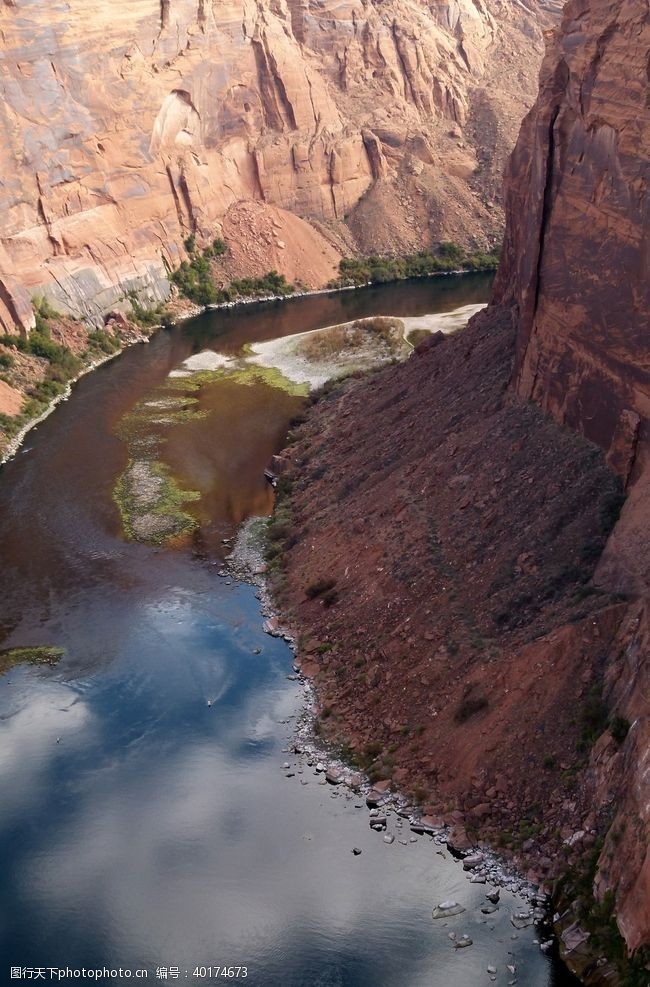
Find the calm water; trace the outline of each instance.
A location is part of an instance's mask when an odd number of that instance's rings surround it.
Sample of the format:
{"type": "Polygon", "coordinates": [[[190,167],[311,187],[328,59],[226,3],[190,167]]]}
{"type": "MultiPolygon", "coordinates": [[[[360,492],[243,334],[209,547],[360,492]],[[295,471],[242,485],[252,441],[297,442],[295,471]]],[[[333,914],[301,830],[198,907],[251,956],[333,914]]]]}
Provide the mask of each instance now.
{"type": "Polygon", "coordinates": [[[356,800],[320,784],[310,768],[288,780],[281,769],[295,716],[301,709],[302,685],[287,679],[293,657],[285,644],[264,635],[253,589],[217,577],[220,542],[247,513],[267,513],[272,503],[261,470],[281,442],[294,406],[265,385],[232,402],[217,402],[201,429],[184,431],[188,449],[170,435],[168,456],[202,479],[204,525],[192,544],[180,550],[152,548],[124,542],[111,490],[128,457],[118,426],[123,416],[187,356],[206,347],[235,353],[243,344],[373,313],[420,315],[484,299],[490,282],[479,276],[399,285],[206,315],[135,348],[79,383],[71,399],[27,438],[25,449],[0,472],[0,646],[58,644],[67,652],[56,669],[16,668],[0,680],[0,901],[0,983],[10,982],[9,966],[143,968],[156,983],[156,968],[178,968],[178,981],[205,985],[224,981],[195,968],[243,964],[254,987],[332,985],[428,985],[458,987],[491,982],[485,966],[496,964],[498,985],[513,980],[504,965],[517,959],[519,984],[538,987],[570,983],[532,943],[532,929],[515,934],[507,918],[515,903],[504,893],[502,908],[488,920],[479,911],[485,889],[468,883],[459,868],[424,838],[409,846],[384,844],[356,800]],[[447,924],[430,920],[432,906],[444,898],[458,898],[468,910],[447,924]],[[450,929],[471,934],[474,946],[455,952],[448,937],[450,929]]]}

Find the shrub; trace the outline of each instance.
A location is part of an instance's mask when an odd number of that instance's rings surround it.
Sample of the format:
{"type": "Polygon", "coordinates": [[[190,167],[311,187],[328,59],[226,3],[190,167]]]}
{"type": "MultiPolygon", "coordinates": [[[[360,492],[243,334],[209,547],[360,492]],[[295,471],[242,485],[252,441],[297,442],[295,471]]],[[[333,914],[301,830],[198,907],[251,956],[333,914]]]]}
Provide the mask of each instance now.
{"type": "Polygon", "coordinates": [[[119,342],[112,336],[104,330],[96,330],[88,333],[88,340],[91,348],[96,349],[106,354],[111,354],[117,351],[120,347],[119,342]]]}
{"type": "Polygon", "coordinates": [[[468,270],[496,270],[499,259],[500,247],[495,247],[491,251],[468,253],[458,245],[448,241],[440,244],[436,253],[426,251],[400,257],[343,258],[339,265],[339,277],[332,282],[330,286],[337,287],[370,283],[381,283],[408,278],[427,276],[436,273],[461,269],[468,270]]]}
{"type": "Polygon", "coordinates": [[[29,337],[29,352],[34,355],[44,358],[51,362],[55,361],[60,354],[61,348],[49,338],[49,335],[37,330],[33,330],[29,337]]]}
{"type": "Polygon", "coordinates": [[[578,750],[584,752],[590,748],[606,727],[607,719],[607,712],[599,687],[593,687],[585,699],[580,711],[580,736],[578,742],[578,750]]]}
{"type": "Polygon", "coordinates": [[[135,291],[131,291],[127,293],[127,297],[131,304],[130,318],[139,325],[144,328],[156,326],[160,325],[161,321],[165,314],[164,304],[160,303],[153,307],[147,307],[140,301],[135,291]]]}
{"type": "Polygon", "coordinates": [[[15,361],[10,354],[0,353],[0,367],[7,369],[13,367],[15,361]]]}
{"type": "Polygon", "coordinates": [[[619,479],[617,488],[604,494],[599,503],[599,515],[601,532],[605,536],[609,534],[618,520],[625,500],[625,494],[619,479]]]}
{"type": "Polygon", "coordinates": [[[630,728],[630,722],[624,717],[616,714],[612,719],[609,725],[609,731],[616,744],[620,746],[626,738],[630,728]]]}
{"type": "Polygon", "coordinates": [[[337,582],[332,579],[324,579],[320,578],[306,587],[305,594],[308,599],[314,599],[322,594],[332,590],[337,582]]]}
{"type": "Polygon", "coordinates": [[[454,719],[456,723],[460,724],[464,723],[472,717],[490,706],[486,696],[474,686],[468,686],[454,713],[454,719]]]}

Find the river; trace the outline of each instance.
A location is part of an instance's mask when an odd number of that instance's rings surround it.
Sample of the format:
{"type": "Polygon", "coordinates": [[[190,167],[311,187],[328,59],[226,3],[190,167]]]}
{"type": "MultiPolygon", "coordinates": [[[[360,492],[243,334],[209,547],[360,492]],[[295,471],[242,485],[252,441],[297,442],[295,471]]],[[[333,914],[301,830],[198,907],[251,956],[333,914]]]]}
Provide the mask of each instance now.
{"type": "MultiPolygon", "coordinates": [[[[199,527],[186,542],[171,548],[125,541],[112,491],[130,456],[120,422],[187,357],[209,347],[225,353],[238,352],[242,345],[371,314],[421,315],[484,300],[490,284],[485,275],[427,280],[209,313],[159,334],[78,382],[70,399],[26,438],[22,451],[0,470],[0,647],[61,645],[66,653],[56,667],[19,666],[0,678],[0,902],[0,981],[10,982],[9,966],[28,970],[55,968],[124,968],[112,983],[132,983],[136,969],[146,970],[150,983],[168,979],[203,985],[243,979],[253,987],[465,987],[492,982],[486,967],[496,966],[495,983],[563,987],[575,982],[534,944],[535,929],[514,930],[508,918],[518,903],[504,890],[498,912],[484,916],[485,886],[469,884],[460,866],[424,835],[415,843],[387,845],[371,828],[362,801],[322,783],[310,767],[288,779],[282,765],[304,697],[302,683],[290,680],[292,653],[283,641],[264,635],[255,588],[217,575],[228,539],[245,516],[270,512],[273,493],[261,474],[271,454],[279,448],[300,400],[261,384],[227,400],[211,397],[202,419],[167,431],[164,456],[200,492],[199,527]],[[430,911],[439,901],[457,898],[467,910],[455,919],[433,922],[430,911]],[[473,946],[455,950],[449,933],[471,934],[473,946]],[[217,976],[215,967],[245,967],[237,978],[217,976]]],[[[64,975],[58,983],[80,983],[77,977],[64,975]]]]}

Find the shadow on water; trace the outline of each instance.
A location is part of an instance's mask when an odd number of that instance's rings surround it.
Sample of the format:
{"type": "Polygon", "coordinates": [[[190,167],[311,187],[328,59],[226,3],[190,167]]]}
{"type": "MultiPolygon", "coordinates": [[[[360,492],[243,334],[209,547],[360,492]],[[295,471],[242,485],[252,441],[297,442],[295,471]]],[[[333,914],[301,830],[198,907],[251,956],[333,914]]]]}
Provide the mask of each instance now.
{"type": "MultiPolygon", "coordinates": [[[[571,980],[539,952],[532,929],[515,934],[508,917],[516,902],[505,892],[499,912],[487,918],[479,912],[485,888],[467,883],[460,868],[422,837],[415,844],[386,846],[355,798],[326,786],[304,762],[289,779],[281,767],[303,697],[301,684],[287,680],[292,654],[283,642],[264,636],[254,590],[217,577],[216,557],[125,542],[111,491],[129,456],[118,427],[124,416],[188,356],[206,347],[236,351],[245,343],[377,313],[419,315],[483,300],[489,281],[479,277],[440,279],[214,313],[162,333],[81,381],[70,400],[27,438],[25,449],[0,472],[0,587],[3,645],[61,644],[67,653],[56,669],[16,668],[0,679],[0,853],[0,966],[145,967],[153,981],[157,967],[178,968],[180,981],[221,984],[223,977],[194,975],[195,968],[246,964],[251,986],[460,987],[488,982],[487,964],[498,966],[497,984],[508,984],[507,962],[516,962],[525,987],[567,986],[571,980]],[[448,923],[431,921],[432,905],[450,897],[462,901],[467,911],[448,923]],[[449,931],[469,932],[473,947],[453,950],[449,931]]],[[[226,529],[248,512],[270,510],[269,490],[260,474],[269,453],[280,446],[293,405],[254,391],[236,400],[225,390],[213,398],[209,428],[188,427],[168,435],[169,457],[204,489],[205,524],[226,529]]]]}

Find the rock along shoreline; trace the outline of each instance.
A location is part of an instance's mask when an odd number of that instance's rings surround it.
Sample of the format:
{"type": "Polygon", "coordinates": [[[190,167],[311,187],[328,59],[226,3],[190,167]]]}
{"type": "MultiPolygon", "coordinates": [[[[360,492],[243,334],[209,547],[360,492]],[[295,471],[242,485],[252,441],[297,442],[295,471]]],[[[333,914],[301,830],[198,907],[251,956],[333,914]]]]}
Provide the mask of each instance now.
{"type": "MultiPolygon", "coordinates": [[[[318,703],[314,686],[300,665],[295,634],[291,628],[284,626],[268,584],[263,553],[263,532],[270,518],[249,518],[240,525],[233,545],[218,573],[221,578],[238,580],[254,586],[264,622],[263,629],[269,635],[284,640],[294,654],[293,671],[287,678],[301,684],[303,691],[302,706],[293,731],[293,743],[283,751],[290,757],[281,766],[287,779],[303,773],[305,767],[311,768],[320,778],[321,782],[335,788],[346,788],[359,799],[359,807],[367,809],[370,828],[382,834],[387,845],[395,841],[407,845],[420,839],[427,839],[439,854],[448,851],[462,869],[468,882],[486,886],[485,903],[481,910],[486,916],[497,910],[501,888],[520,898],[521,905],[509,914],[513,931],[535,926],[537,937],[534,941],[545,955],[557,951],[557,940],[554,934],[550,895],[547,890],[529,881],[489,846],[482,843],[468,847],[454,844],[452,828],[443,819],[426,815],[386,782],[372,783],[364,773],[348,763],[318,739],[315,726],[318,721],[318,703]]],[[[456,901],[439,903],[433,910],[432,918],[446,918],[466,909],[456,901]]],[[[471,941],[454,943],[457,949],[471,941]]],[[[351,848],[354,854],[363,852],[357,848],[351,848]]]]}

